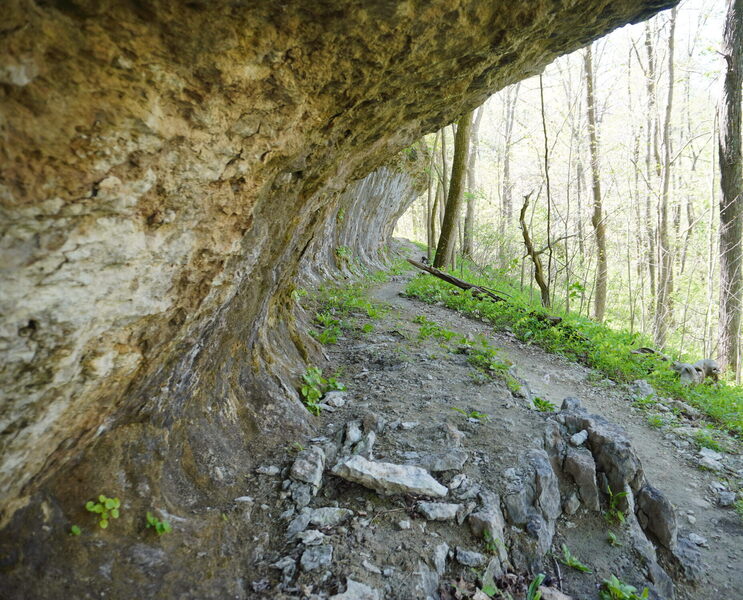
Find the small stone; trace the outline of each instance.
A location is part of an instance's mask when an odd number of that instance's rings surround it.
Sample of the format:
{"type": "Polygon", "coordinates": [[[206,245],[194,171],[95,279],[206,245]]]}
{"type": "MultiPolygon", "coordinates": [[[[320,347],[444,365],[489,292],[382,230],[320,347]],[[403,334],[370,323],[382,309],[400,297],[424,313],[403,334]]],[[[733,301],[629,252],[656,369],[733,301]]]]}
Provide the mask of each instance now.
{"type": "Polygon", "coordinates": [[[635,395],[639,397],[644,397],[655,396],[655,389],[644,379],[634,381],[631,385],[631,388],[635,395]]]}
{"type": "Polygon", "coordinates": [[[443,575],[446,565],[446,561],[449,551],[449,546],[445,543],[441,543],[434,548],[433,559],[433,563],[437,572],[439,576],[443,575]]]}
{"type": "Polygon", "coordinates": [[[275,466],[261,466],[256,469],[256,473],[272,476],[279,475],[280,471],[279,467],[275,466]]]}
{"type": "Polygon", "coordinates": [[[461,564],[465,566],[475,567],[479,567],[485,564],[486,560],[485,556],[479,553],[472,551],[468,551],[460,547],[456,547],[456,560],[461,564]]]}
{"type": "Polygon", "coordinates": [[[692,543],[698,546],[703,547],[708,547],[707,539],[695,533],[690,533],[685,537],[692,543]]]}
{"type": "Polygon", "coordinates": [[[417,506],[418,511],[428,520],[445,521],[454,519],[462,505],[458,504],[427,502],[419,502],[417,506]]]}
{"type": "Polygon", "coordinates": [[[452,479],[448,485],[449,489],[452,490],[459,488],[462,483],[467,479],[466,475],[464,473],[460,473],[455,475],[452,479]]]}
{"type": "Polygon", "coordinates": [[[572,491],[567,497],[563,504],[563,508],[564,512],[568,515],[572,515],[576,513],[580,506],[580,500],[576,492],[572,491]]]}
{"type": "Polygon", "coordinates": [[[290,470],[290,478],[296,481],[308,483],[318,490],[321,484],[323,472],[325,464],[325,456],[322,450],[318,446],[313,446],[308,449],[299,452],[290,470]]]}
{"type": "Polygon", "coordinates": [[[693,525],[696,524],[697,520],[693,515],[687,515],[687,517],[686,517],[688,522],[693,525]]]}
{"type": "Polygon", "coordinates": [[[724,468],[722,464],[718,461],[706,456],[704,456],[700,458],[699,457],[698,462],[699,466],[717,472],[723,471],[724,468]]]}
{"type": "Polygon", "coordinates": [[[733,506],[735,502],[736,498],[736,493],[729,491],[724,491],[719,493],[718,500],[718,504],[722,507],[726,507],[733,506]]]}
{"type": "Polygon", "coordinates": [[[419,422],[412,421],[410,422],[403,422],[400,424],[400,428],[404,430],[409,430],[413,429],[419,425],[419,422]]]}
{"type": "Polygon", "coordinates": [[[331,391],[326,393],[323,399],[326,404],[336,408],[340,408],[344,406],[348,400],[347,393],[340,391],[331,391]]]}
{"type": "Polygon", "coordinates": [[[382,574],[382,573],[381,569],[367,560],[366,559],[362,561],[362,566],[368,571],[377,574],[382,574]]]}
{"type": "Polygon", "coordinates": [[[362,436],[361,425],[361,421],[351,421],[346,424],[344,442],[344,447],[349,447],[360,441],[362,436]]]}
{"type": "Polygon", "coordinates": [[[588,433],[586,430],[582,430],[575,434],[570,437],[569,441],[571,445],[577,447],[583,445],[588,438],[588,433]]]}
{"type": "Polygon", "coordinates": [[[398,527],[402,530],[409,530],[411,527],[411,522],[408,520],[402,520],[398,522],[398,527]]]}
{"type": "Polygon", "coordinates": [[[309,521],[311,524],[321,528],[333,527],[347,520],[353,515],[353,511],[348,509],[333,507],[324,507],[311,510],[309,521]]]}
{"type": "Polygon", "coordinates": [[[724,455],[709,448],[704,447],[698,451],[699,456],[708,458],[712,460],[719,461],[723,459],[724,455]]]}
{"type": "Polygon", "coordinates": [[[333,545],[321,545],[307,548],[303,553],[300,560],[300,565],[303,571],[311,571],[327,565],[332,562],[333,549],[333,545]]]}
{"type": "Polygon", "coordinates": [[[378,591],[366,585],[347,578],[346,591],[342,593],[331,596],[328,600],[379,600],[379,595],[378,591]]]}
{"type": "Polygon", "coordinates": [[[317,530],[307,530],[309,531],[300,532],[297,536],[301,541],[303,543],[308,546],[317,545],[321,544],[324,540],[326,536],[321,532],[317,530]]]}
{"type": "Polygon", "coordinates": [[[580,411],[582,408],[581,402],[579,399],[572,397],[566,397],[563,401],[561,407],[561,411],[580,411]]]}
{"type": "Polygon", "coordinates": [[[254,501],[253,497],[247,496],[242,496],[234,499],[235,502],[244,503],[253,503],[254,501]]]}
{"type": "Polygon", "coordinates": [[[573,598],[567,595],[555,588],[543,586],[541,586],[538,588],[541,593],[541,600],[573,600],[573,598]]]}
{"type": "Polygon", "coordinates": [[[386,567],[382,569],[382,573],[384,577],[391,577],[394,573],[394,568],[390,567],[386,567]]]}

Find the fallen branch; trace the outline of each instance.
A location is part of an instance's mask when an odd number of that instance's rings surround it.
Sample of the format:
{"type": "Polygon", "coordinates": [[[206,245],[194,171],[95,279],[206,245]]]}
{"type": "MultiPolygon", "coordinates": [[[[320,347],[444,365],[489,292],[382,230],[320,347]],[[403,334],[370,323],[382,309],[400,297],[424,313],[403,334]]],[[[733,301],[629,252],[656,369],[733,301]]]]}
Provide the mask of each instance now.
{"type": "MultiPolygon", "coordinates": [[[[484,287],[472,284],[437,269],[411,259],[407,259],[410,264],[439,278],[463,290],[471,290],[473,296],[480,298],[486,298],[496,302],[505,302],[506,300],[484,287]]],[[[562,318],[533,311],[526,313],[539,320],[547,323],[553,326],[562,322],[562,318]]]]}
{"type": "Polygon", "coordinates": [[[437,269],[411,259],[406,260],[417,268],[425,271],[463,290],[472,290],[473,296],[480,297],[484,296],[489,298],[494,301],[501,302],[506,300],[487,289],[483,287],[471,284],[437,269]]]}

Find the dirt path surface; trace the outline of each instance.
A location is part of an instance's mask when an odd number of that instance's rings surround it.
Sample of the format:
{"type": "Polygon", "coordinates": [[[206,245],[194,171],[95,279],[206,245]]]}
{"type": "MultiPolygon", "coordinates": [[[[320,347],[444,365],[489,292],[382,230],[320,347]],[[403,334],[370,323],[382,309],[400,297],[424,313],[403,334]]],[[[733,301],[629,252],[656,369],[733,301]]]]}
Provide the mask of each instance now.
{"type": "MultiPolygon", "coordinates": [[[[710,486],[722,479],[720,475],[690,464],[689,452],[680,452],[671,440],[678,441],[673,434],[665,435],[657,429],[650,427],[644,414],[632,407],[633,394],[625,388],[605,379],[592,383],[590,369],[519,341],[511,334],[494,332],[489,326],[463,316],[445,307],[433,306],[402,296],[407,281],[401,278],[374,289],[371,296],[394,307],[394,319],[411,320],[421,313],[445,327],[459,332],[486,335],[515,366],[519,376],[527,382],[533,394],[559,407],[565,397],[578,397],[589,412],[602,415],[626,430],[641,460],[648,479],[670,499],[678,517],[680,531],[693,531],[709,540],[702,550],[702,558],[707,576],[705,584],[690,594],[690,598],[723,598],[727,594],[743,599],[743,529],[739,517],[732,511],[718,506],[710,486]]],[[[442,386],[452,385],[444,379],[442,386]]],[[[743,472],[737,471],[738,478],[743,477],[743,472]]],[[[740,467],[740,461],[733,461],[734,465],[740,467]]],[[[683,444],[684,450],[692,444],[683,444]]],[[[490,410],[497,412],[497,405],[490,410]]]]}
{"type": "Polygon", "coordinates": [[[366,598],[487,599],[480,590],[490,581],[519,600],[536,573],[546,574],[545,600],[559,588],[572,599],[597,600],[602,581],[614,575],[639,589],[649,586],[652,598],[710,600],[743,598],[743,525],[732,508],[719,506],[721,493],[740,485],[743,473],[739,454],[712,458],[721,471],[700,470],[698,448],[682,436],[648,426],[646,414],[632,405],[639,393],[596,377],[589,369],[516,340],[506,332],[494,333],[489,325],[401,295],[412,272],[371,287],[368,296],[389,309],[374,320],[356,314],[353,327],[325,349],[329,360],[325,373],[336,372],[348,390],[326,396],[325,409],[317,419],[320,435],[296,445],[299,452],[270,455],[249,492],[258,547],[250,571],[250,597],[348,600],[366,598]],[[361,463],[362,471],[370,460],[375,465],[422,466],[434,476],[445,497],[385,489],[369,473],[358,475],[336,465],[361,463]],[[488,377],[473,367],[472,348],[485,339],[500,359],[510,361],[523,385],[518,393],[500,376],[488,377]],[[620,502],[627,524],[607,522],[608,501],[604,491],[609,480],[629,491],[639,514],[620,502]],[[583,574],[560,562],[563,544],[592,571],[583,574]],[[531,399],[535,396],[555,404],[555,411],[537,412],[531,399]],[[579,399],[584,409],[558,410],[566,396],[579,399]],[[571,436],[585,427],[588,440],[575,442],[571,436]],[[616,536],[616,546],[607,541],[609,532],[616,536]],[[282,484],[269,482],[280,473],[282,484]]]}

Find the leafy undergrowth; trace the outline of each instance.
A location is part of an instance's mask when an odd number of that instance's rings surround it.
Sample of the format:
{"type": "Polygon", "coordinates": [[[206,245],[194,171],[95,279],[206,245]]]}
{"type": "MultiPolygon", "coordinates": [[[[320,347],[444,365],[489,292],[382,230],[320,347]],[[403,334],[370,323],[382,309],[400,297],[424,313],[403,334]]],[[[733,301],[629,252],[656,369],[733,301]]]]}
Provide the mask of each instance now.
{"type": "MultiPolygon", "coordinates": [[[[613,381],[627,383],[642,378],[650,382],[660,396],[679,399],[703,411],[722,427],[739,437],[743,435],[743,388],[723,383],[716,385],[705,384],[689,387],[680,384],[676,375],[663,360],[656,356],[631,354],[631,350],[652,344],[651,340],[637,333],[612,329],[582,316],[546,310],[536,303],[530,301],[528,296],[506,280],[485,278],[464,268],[453,274],[469,282],[491,289],[495,288],[506,300],[499,302],[477,298],[430,275],[420,274],[411,281],[406,289],[406,294],[429,303],[439,303],[470,316],[488,321],[498,330],[510,330],[518,339],[533,343],[548,351],[589,366],[613,381]],[[562,317],[562,321],[555,324],[543,318],[550,315],[562,317]]],[[[681,353],[669,352],[676,357],[681,353]]]]}
{"type": "Polygon", "coordinates": [[[374,328],[372,321],[383,315],[389,309],[382,304],[368,300],[366,292],[370,285],[387,281],[391,275],[398,275],[411,268],[407,262],[400,260],[393,262],[389,270],[372,271],[368,270],[361,271],[359,279],[351,283],[346,282],[324,285],[311,294],[305,291],[294,290],[293,297],[307,308],[314,311],[313,324],[316,328],[309,333],[323,344],[335,344],[345,331],[358,331],[369,334],[374,328]]]}

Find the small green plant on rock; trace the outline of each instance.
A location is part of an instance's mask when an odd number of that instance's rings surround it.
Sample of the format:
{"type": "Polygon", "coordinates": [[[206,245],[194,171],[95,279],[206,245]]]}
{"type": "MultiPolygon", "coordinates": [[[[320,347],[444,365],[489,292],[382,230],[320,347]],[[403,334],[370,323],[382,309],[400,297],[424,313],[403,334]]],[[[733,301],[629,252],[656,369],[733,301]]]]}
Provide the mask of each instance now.
{"type": "Polygon", "coordinates": [[[172,528],[168,521],[159,519],[152,514],[149,510],[146,514],[146,527],[149,528],[153,527],[158,536],[168,533],[172,532],[172,528]]]}
{"type": "Polygon", "coordinates": [[[609,544],[613,547],[619,547],[622,545],[618,540],[617,535],[610,531],[608,532],[607,533],[607,540],[609,544]]]}
{"type": "Polygon", "coordinates": [[[497,555],[500,549],[503,545],[503,541],[498,538],[493,537],[492,533],[488,530],[484,530],[483,533],[484,543],[484,547],[486,551],[490,554],[497,555]]]}
{"type": "Polygon", "coordinates": [[[709,430],[698,430],[694,436],[694,441],[699,448],[707,448],[716,451],[722,451],[723,449],[719,442],[715,439],[709,430]]]}
{"type": "Polygon", "coordinates": [[[583,573],[592,573],[592,571],[576,557],[573,555],[565,544],[562,544],[562,558],[559,560],[564,564],[583,573]]]}
{"type": "Polygon", "coordinates": [[[533,403],[537,411],[542,412],[552,412],[556,410],[556,406],[551,402],[538,397],[533,398],[533,403]]]}
{"type": "Polygon", "coordinates": [[[301,388],[301,393],[304,399],[304,403],[310,412],[315,415],[319,415],[321,411],[319,401],[326,392],[333,390],[345,390],[346,386],[337,381],[335,377],[324,378],[321,369],[317,367],[308,367],[303,376],[304,385],[301,388]]]}
{"type": "Polygon", "coordinates": [[[542,594],[539,589],[546,576],[540,572],[530,584],[527,590],[526,596],[526,600],[541,600],[542,594]]]}
{"type": "Polygon", "coordinates": [[[468,412],[460,408],[456,407],[451,407],[451,409],[463,415],[468,418],[475,419],[480,421],[489,419],[489,415],[480,412],[475,410],[468,412]]]}
{"type": "Polygon", "coordinates": [[[649,591],[647,587],[643,589],[643,591],[639,596],[637,593],[637,588],[623,582],[613,574],[609,579],[605,579],[602,583],[602,587],[599,593],[600,600],[647,600],[649,596],[649,591]]]}
{"type": "Polygon", "coordinates": [[[609,497],[609,508],[606,514],[607,521],[622,525],[625,523],[625,516],[623,511],[619,508],[619,504],[622,498],[626,497],[628,492],[624,491],[616,493],[612,492],[611,487],[607,484],[607,493],[609,497]]]}
{"type": "Polygon", "coordinates": [[[108,526],[110,519],[115,519],[119,518],[120,499],[116,497],[110,498],[102,494],[98,498],[98,502],[89,501],[84,505],[87,511],[100,515],[98,525],[105,530],[108,526]]]}
{"type": "Polygon", "coordinates": [[[69,532],[69,535],[73,536],[77,536],[81,535],[81,531],[82,532],[80,527],[76,525],[72,525],[69,532]]]}
{"type": "Polygon", "coordinates": [[[652,414],[647,417],[647,423],[650,427],[658,429],[662,428],[664,426],[664,422],[661,416],[656,414],[652,414]]]}

